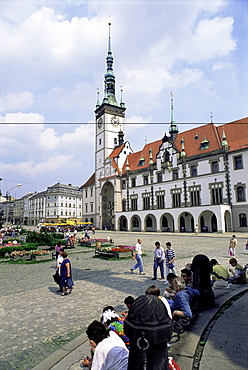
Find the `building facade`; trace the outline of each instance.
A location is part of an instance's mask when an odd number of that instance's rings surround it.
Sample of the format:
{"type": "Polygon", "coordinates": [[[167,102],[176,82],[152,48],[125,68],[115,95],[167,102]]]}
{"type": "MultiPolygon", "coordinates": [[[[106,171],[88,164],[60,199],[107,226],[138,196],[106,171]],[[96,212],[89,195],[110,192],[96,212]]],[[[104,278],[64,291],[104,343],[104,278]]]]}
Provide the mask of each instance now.
{"type": "Polygon", "coordinates": [[[29,210],[28,225],[36,225],[41,222],[53,222],[55,223],[67,219],[73,219],[78,221],[82,221],[82,199],[81,192],[79,188],[70,184],[66,185],[58,183],[50,187],[48,187],[46,191],[36,193],[29,198],[29,210]]]}
{"type": "Polygon", "coordinates": [[[150,231],[193,232],[196,228],[201,232],[215,232],[248,231],[247,223],[248,213],[247,189],[248,175],[247,167],[248,159],[248,118],[217,126],[211,123],[180,133],[174,119],[174,103],[171,95],[171,121],[169,125],[169,136],[163,135],[159,140],[146,144],[141,151],[134,153],[129,142],[124,140],[125,132],[125,105],[122,100],[118,103],[115,96],[115,76],[113,70],[113,57],[111,49],[110,34],[107,58],[106,57],[107,69],[104,79],[105,91],[102,103],[97,101],[95,113],[96,126],[95,147],[95,172],[87,182],[81,187],[84,207],[82,216],[85,221],[89,216],[88,194],[90,186],[91,202],[91,216],[96,227],[127,231],[150,231]]]}

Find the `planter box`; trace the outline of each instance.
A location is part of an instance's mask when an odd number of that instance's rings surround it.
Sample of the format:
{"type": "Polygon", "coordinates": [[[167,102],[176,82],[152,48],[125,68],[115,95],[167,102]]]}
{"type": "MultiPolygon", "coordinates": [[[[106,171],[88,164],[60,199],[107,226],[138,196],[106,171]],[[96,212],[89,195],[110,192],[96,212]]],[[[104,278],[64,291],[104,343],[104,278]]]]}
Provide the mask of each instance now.
{"type": "Polygon", "coordinates": [[[127,251],[129,252],[114,252],[118,254],[118,258],[123,258],[133,256],[133,255],[132,251],[127,251]]]}
{"type": "Polygon", "coordinates": [[[15,262],[20,260],[27,261],[32,259],[32,255],[24,255],[23,257],[19,256],[10,256],[10,260],[12,261],[16,261],[15,262]]]}
{"type": "Polygon", "coordinates": [[[48,255],[44,255],[40,256],[38,255],[33,255],[34,259],[37,261],[51,260],[52,258],[52,254],[48,255]]]}
{"type": "Polygon", "coordinates": [[[110,251],[104,251],[96,250],[95,253],[96,256],[112,258],[119,258],[118,256],[118,252],[110,251]]]}

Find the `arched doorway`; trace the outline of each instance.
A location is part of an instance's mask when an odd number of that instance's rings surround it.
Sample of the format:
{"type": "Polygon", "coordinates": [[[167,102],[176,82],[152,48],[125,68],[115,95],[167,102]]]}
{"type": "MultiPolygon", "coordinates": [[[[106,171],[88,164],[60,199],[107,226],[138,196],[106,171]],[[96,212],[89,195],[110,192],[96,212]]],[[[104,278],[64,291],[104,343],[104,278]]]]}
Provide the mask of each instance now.
{"type": "Polygon", "coordinates": [[[211,224],[212,232],[216,232],[218,231],[217,220],[216,216],[214,213],[211,218],[211,224]]]}
{"type": "Polygon", "coordinates": [[[179,218],[179,228],[180,232],[194,232],[194,218],[192,214],[188,212],[182,212],[179,218]]]}
{"type": "Polygon", "coordinates": [[[125,216],[121,216],[119,220],[119,230],[122,231],[127,231],[128,229],[127,222],[127,218],[125,216]]]}
{"type": "Polygon", "coordinates": [[[139,217],[140,216],[134,215],[131,219],[131,231],[141,231],[141,221],[139,217]]]}
{"type": "Polygon", "coordinates": [[[160,228],[162,232],[174,232],[174,220],[171,214],[167,213],[166,213],[161,216],[160,223],[161,227],[160,228]]]}
{"type": "Polygon", "coordinates": [[[225,227],[225,232],[229,232],[232,231],[231,224],[231,216],[229,211],[225,211],[224,217],[225,227]]]}
{"type": "Polygon", "coordinates": [[[115,222],[114,201],[114,190],[113,186],[110,182],[106,182],[103,187],[102,190],[102,228],[105,229],[113,230],[115,227],[115,222]]]}
{"type": "Polygon", "coordinates": [[[199,217],[200,221],[200,228],[201,232],[217,232],[218,230],[218,223],[216,215],[211,211],[209,210],[205,211],[203,211],[199,217]]]}
{"type": "Polygon", "coordinates": [[[150,232],[156,232],[157,230],[156,217],[155,219],[154,215],[150,214],[148,215],[147,215],[144,221],[145,225],[144,224],[145,228],[145,231],[150,232]]]}
{"type": "Polygon", "coordinates": [[[185,218],[182,216],[180,216],[180,232],[185,232],[186,231],[185,226],[185,218]]]}

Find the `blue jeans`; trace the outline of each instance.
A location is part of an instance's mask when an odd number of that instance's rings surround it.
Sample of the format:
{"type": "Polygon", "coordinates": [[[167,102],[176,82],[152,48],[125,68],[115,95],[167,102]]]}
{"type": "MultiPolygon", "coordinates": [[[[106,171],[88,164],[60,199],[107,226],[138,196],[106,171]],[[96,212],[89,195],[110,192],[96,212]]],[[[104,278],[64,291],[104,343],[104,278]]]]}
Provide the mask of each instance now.
{"type": "Polygon", "coordinates": [[[143,271],[143,263],[141,255],[137,254],[136,253],[136,257],[137,263],[130,269],[134,270],[139,267],[139,273],[142,273],[143,271]]]}
{"type": "Polygon", "coordinates": [[[154,260],[154,278],[157,278],[157,271],[158,267],[160,268],[161,278],[164,279],[164,260],[162,260],[159,258],[158,258],[154,260]]]}

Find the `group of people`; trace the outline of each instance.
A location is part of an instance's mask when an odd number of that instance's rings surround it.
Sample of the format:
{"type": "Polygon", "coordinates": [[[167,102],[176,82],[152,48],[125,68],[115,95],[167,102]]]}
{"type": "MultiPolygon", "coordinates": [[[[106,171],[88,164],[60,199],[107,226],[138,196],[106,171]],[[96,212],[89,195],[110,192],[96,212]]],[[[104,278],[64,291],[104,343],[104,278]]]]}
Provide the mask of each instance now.
{"type": "MultiPolygon", "coordinates": [[[[159,267],[161,276],[160,280],[165,280],[164,265],[164,261],[166,268],[166,277],[171,270],[175,275],[176,273],[175,266],[174,262],[176,258],[175,252],[172,248],[171,242],[165,242],[166,250],[162,247],[161,248],[160,242],[156,241],[155,244],[154,256],[153,271],[153,275],[154,275],[152,280],[157,280],[157,271],[159,267]]],[[[135,246],[133,260],[136,259],[136,263],[130,270],[132,274],[135,269],[139,268],[139,275],[145,275],[142,257],[142,240],[138,239],[135,246]]]]}
{"type": "Polygon", "coordinates": [[[112,306],[108,306],[103,309],[102,315],[100,320],[94,320],[88,327],[86,333],[88,335],[91,351],[91,355],[83,358],[82,365],[93,370],[105,369],[126,370],[137,370],[143,361],[143,356],[144,352],[142,348],[144,339],[146,342],[146,360],[147,368],[159,368],[163,364],[163,369],[170,369],[168,357],[168,342],[170,341],[172,332],[172,316],[170,307],[165,298],[160,295],[160,291],[157,286],[153,285],[148,288],[144,294],[135,299],[131,296],[126,297],[124,301],[128,310],[123,311],[119,316],[112,306]]]}

